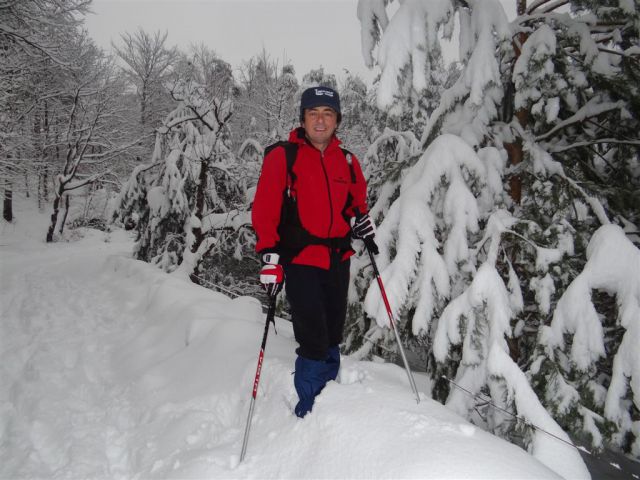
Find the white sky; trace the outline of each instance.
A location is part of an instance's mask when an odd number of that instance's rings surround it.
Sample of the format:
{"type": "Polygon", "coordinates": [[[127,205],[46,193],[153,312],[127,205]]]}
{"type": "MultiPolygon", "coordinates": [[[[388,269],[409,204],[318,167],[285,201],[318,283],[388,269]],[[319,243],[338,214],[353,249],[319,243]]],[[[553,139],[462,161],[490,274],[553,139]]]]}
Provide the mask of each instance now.
{"type": "Polygon", "coordinates": [[[168,31],[168,44],[186,49],[190,43],[204,43],[236,69],[246,60],[261,52],[263,47],[281,66],[285,57],[293,64],[299,79],[313,68],[324,66],[326,72],[335,74],[338,79],[344,76],[343,69],[358,73],[370,84],[375,74],[365,67],[361,52],[360,25],[356,15],[357,0],[123,0],[94,0],[92,4],[93,15],[88,16],[86,22],[87,29],[97,44],[107,51],[111,50],[111,40],[118,42],[122,32],[134,32],[140,26],[147,32],[168,31]]]}

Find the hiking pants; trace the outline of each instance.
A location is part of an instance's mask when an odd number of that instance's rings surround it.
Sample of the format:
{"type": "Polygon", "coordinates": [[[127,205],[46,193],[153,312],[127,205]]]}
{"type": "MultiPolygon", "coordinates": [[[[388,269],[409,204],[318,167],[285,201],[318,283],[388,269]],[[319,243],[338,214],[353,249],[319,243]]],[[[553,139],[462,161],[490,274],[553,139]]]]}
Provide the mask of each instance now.
{"type": "Polygon", "coordinates": [[[332,255],[330,269],[326,270],[312,266],[292,264],[285,264],[285,289],[288,301],[291,307],[294,336],[300,347],[295,351],[298,355],[308,359],[326,361],[330,347],[338,346],[342,340],[346,313],[349,277],[350,260],[343,261],[336,255],[332,255]]]}

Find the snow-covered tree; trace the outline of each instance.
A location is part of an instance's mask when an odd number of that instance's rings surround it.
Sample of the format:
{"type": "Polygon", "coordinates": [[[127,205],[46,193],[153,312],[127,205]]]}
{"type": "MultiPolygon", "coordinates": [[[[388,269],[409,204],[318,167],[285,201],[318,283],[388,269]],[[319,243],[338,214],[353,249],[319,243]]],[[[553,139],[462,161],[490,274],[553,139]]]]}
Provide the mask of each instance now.
{"type": "Polygon", "coordinates": [[[240,71],[238,94],[236,100],[237,114],[232,122],[234,139],[234,145],[240,148],[247,138],[252,138],[257,140],[264,146],[280,141],[287,140],[289,132],[297,123],[297,104],[298,84],[293,66],[287,63],[281,66],[264,51],[245,62],[240,71]]]}
{"type": "MultiPolygon", "coordinates": [[[[545,327],[553,318],[559,332],[568,325],[556,319],[558,299],[585,267],[585,248],[594,230],[613,219],[631,233],[638,231],[637,210],[631,206],[639,184],[637,104],[638,8],[634,2],[530,2],[518,1],[519,15],[509,22],[499,1],[465,1],[401,2],[391,19],[387,14],[390,1],[359,2],[365,60],[382,68],[377,97],[379,106],[399,115],[407,99],[408,85],[418,93],[425,89],[439,39],[457,32],[463,69],[456,82],[443,92],[439,106],[431,112],[419,138],[407,149],[409,161],[400,173],[394,161],[386,166],[394,175],[378,187],[372,212],[382,222],[379,229],[382,275],[409,342],[432,374],[434,396],[494,431],[515,440],[520,434],[490,408],[478,408],[473,395],[487,394],[493,402],[532,420],[531,408],[518,397],[538,398],[564,428],[575,434],[592,430],[598,416],[605,417],[603,394],[613,375],[571,362],[557,336],[546,342],[545,327]],[[441,382],[442,373],[471,394],[441,382]],[[533,397],[521,381],[525,374],[538,395],[533,397]],[[582,414],[567,421],[567,410],[582,414]],[[558,13],[558,8],[568,3],[571,10],[558,13]]],[[[603,425],[591,439],[596,448],[608,443],[628,450],[637,449],[637,391],[620,387],[619,374],[614,398],[624,409],[609,407],[609,419],[617,423],[611,436],[603,425]]],[[[621,347],[622,327],[635,331],[617,317],[610,301],[605,300],[600,323],[618,325],[617,334],[605,336],[614,364],[629,377],[626,350],[621,347]]],[[[365,309],[378,323],[364,333],[369,342],[359,347],[360,355],[389,338],[381,328],[387,321],[375,285],[369,287],[365,309]]],[[[544,451],[532,430],[524,432],[524,442],[536,455],[544,451]]],[[[591,306],[603,302],[595,295],[587,300],[591,306]]]]}
{"type": "Polygon", "coordinates": [[[39,110],[46,101],[61,96],[60,89],[51,87],[56,81],[54,70],[68,67],[73,63],[69,47],[82,21],[81,15],[86,12],[90,4],[88,0],[27,0],[19,2],[1,2],[0,7],[0,185],[3,198],[3,217],[10,222],[13,218],[12,197],[15,189],[28,194],[30,188],[29,181],[34,171],[47,172],[47,168],[40,168],[39,157],[42,149],[31,141],[33,134],[40,134],[40,125],[36,125],[34,110],[39,110]]]}
{"type": "Polygon", "coordinates": [[[379,132],[378,128],[380,116],[372,92],[358,75],[347,72],[346,76],[340,82],[339,90],[341,104],[342,118],[339,128],[338,135],[347,148],[360,158],[364,157],[366,151],[379,132]]]}
{"type": "Polygon", "coordinates": [[[54,179],[54,197],[51,221],[46,238],[48,242],[53,241],[62,232],[69,210],[70,192],[91,184],[106,176],[110,171],[110,162],[123,150],[130,146],[123,142],[123,132],[117,124],[118,108],[117,98],[124,92],[124,85],[111,61],[105,57],[85,35],[80,35],[72,47],[75,51],[75,65],[58,73],[63,77],[65,97],[60,99],[58,118],[58,131],[54,141],[55,147],[60,154],[61,163],[54,179]]]}
{"type": "Polygon", "coordinates": [[[310,71],[303,76],[301,86],[301,92],[307,88],[315,86],[323,86],[331,88],[337,91],[338,87],[336,78],[333,73],[329,73],[325,72],[324,67],[320,67],[310,71]]]}
{"type": "Polygon", "coordinates": [[[184,275],[198,281],[202,261],[220,242],[225,230],[239,231],[249,222],[245,201],[238,187],[235,156],[230,149],[230,137],[228,126],[233,110],[231,75],[217,76],[211,65],[222,65],[217,57],[207,54],[208,59],[217,59],[214,63],[203,61],[201,48],[178,71],[178,76],[171,88],[172,95],[179,105],[166,119],[157,134],[154,152],[150,164],[136,168],[122,191],[116,215],[125,223],[131,218],[137,220],[138,239],[135,252],[138,258],[154,263],[166,271],[184,275]]]}

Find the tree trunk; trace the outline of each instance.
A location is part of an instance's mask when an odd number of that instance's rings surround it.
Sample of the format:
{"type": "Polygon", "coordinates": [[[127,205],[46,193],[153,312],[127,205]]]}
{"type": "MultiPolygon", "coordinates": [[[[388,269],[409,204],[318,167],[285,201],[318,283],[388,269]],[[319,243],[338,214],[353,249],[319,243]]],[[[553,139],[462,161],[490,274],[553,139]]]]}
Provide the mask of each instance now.
{"type": "MultiPolygon", "coordinates": [[[[49,201],[48,198],[48,171],[49,167],[47,163],[47,153],[45,149],[43,149],[41,158],[42,162],[42,167],[39,180],[39,188],[40,187],[38,203],[40,208],[49,201]]],[[[49,136],[50,132],[49,127],[48,102],[44,101],[44,126],[45,144],[49,144],[49,136]]]]}
{"type": "MultiPolygon", "coordinates": [[[[521,138],[517,138],[511,143],[503,143],[508,154],[510,167],[514,167],[523,161],[523,147],[521,138]]],[[[514,174],[509,178],[510,190],[510,195],[514,202],[519,205],[522,197],[522,180],[519,175],[514,174]]],[[[521,53],[521,47],[526,41],[528,37],[527,33],[521,32],[514,38],[513,45],[515,54],[513,64],[514,66],[521,53]]],[[[529,112],[526,108],[521,108],[515,112],[515,117],[522,128],[525,128],[528,122],[529,112]]],[[[522,16],[526,14],[526,0],[517,0],[517,15],[522,16]]],[[[515,98],[515,87],[508,90],[515,98]]],[[[513,102],[513,98],[505,99],[505,102],[513,102]]]]}
{"type": "MultiPolygon", "coordinates": [[[[196,193],[195,216],[202,222],[205,203],[205,199],[208,179],[207,176],[208,160],[202,160],[199,175],[199,180],[196,193]]],[[[204,240],[205,236],[201,227],[193,229],[194,238],[194,242],[191,249],[191,253],[195,254],[204,240]]],[[[200,258],[194,266],[194,270],[190,277],[192,282],[199,284],[197,277],[199,273],[200,258]]]]}
{"type": "Polygon", "coordinates": [[[65,195],[65,208],[64,213],[59,229],[59,234],[62,234],[64,229],[65,224],[68,216],[69,210],[69,203],[70,205],[69,194],[65,195]]]}
{"type": "Polygon", "coordinates": [[[143,82],[141,94],[140,117],[140,125],[141,123],[143,133],[146,133],[146,129],[147,121],[146,123],[147,109],[147,86],[146,82],[143,82]]]}
{"type": "Polygon", "coordinates": [[[43,200],[48,203],[48,173],[49,169],[47,165],[45,165],[43,176],[43,200]]]}
{"type": "Polygon", "coordinates": [[[42,209],[43,207],[43,172],[39,169],[37,174],[38,176],[37,200],[38,205],[38,209],[42,209]]]}
{"type": "Polygon", "coordinates": [[[58,217],[61,197],[57,196],[53,204],[53,212],[51,216],[51,223],[48,230],[46,238],[46,242],[49,243],[53,242],[54,235],[58,217]]]}
{"type": "MultiPolygon", "coordinates": [[[[528,122],[529,111],[523,107],[513,112],[516,92],[515,85],[511,82],[506,90],[506,97],[503,103],[505,107],[504,112],[510,115],[504,119],[509,122],[513,121],[515,117],[520,126],[524,129],[528,122]]],[[[513,142],[505,143],[503,145],[508,155],[509,165],[514,168],[523,161],[524,156],[522,138],[516,137],[513,142]]],[[[516,205],[520,205],[522,198],[522,178],[517,173],[511,175],[509,179],[510,196],[516,205]]],[[[517,338],[504,336],[509,349],[509,354],[511,358],[516,364],[520,364],[522,353],[519,347],[519,343],[517,338]]],[[[523,33],[519,33],[513,40],[512,45],[515,53],[512,68],[521,54],[521,48],[527,39],[527,34],[523,33]]],[[[519,249],[518,245],[514,244],[507,250],[507,254],[514,268],[516,268],[516,260],[518,256],[519,249]]],[[[526,14],[526,0],[516,0],[517,4],[517,15],[521,16],[526,14]]],[[[510,79],[514,76],[510,74],[510,79]]]]}
{"type": "Polygon", "coordinates": [[[12,199],[12,188],[11,183],[7,182],[5,187],[5,191],[3,205],[3,217],[7,222],[12,222],[13,218],[12,199]]]}

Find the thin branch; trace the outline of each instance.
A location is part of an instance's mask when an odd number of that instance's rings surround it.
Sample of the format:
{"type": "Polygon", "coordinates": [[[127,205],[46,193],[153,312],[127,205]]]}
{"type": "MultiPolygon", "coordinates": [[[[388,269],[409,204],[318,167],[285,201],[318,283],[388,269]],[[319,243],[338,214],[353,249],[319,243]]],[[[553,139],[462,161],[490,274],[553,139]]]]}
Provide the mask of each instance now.
{"type": "Polygon", "coordinates": [[[570,1],[568,0],[558,0],[553,3],[542,10],[543,13],[549,13],[558,8],[565,5],[570,3],[570,1]]]}
{"type": "Polygon", "coordinates": [[[614,102],[616,103],[607,102],[596,105],[586,105],[580,109],[575,114],[561,122],[546,133],[535,138],[536,142],[547,139],[548,138],[557,132],[571,125],[584,122],[588,118],[597,116],[607,112],[622,108],[624,106],[624,102],[614,102]]]}
{"type": "Polygon", "coordinates": [[[104,171],[106,172],[101,172],[90,176],[83,180],[81,180],[73,184],[69,185],[65,185],[62,193],[74,190],[85,186],[98,180],[103,176],[107,175],[111,171],[104,171]]]}
{"type": "Polygon", "coordinates": [[[557,146],[550,149],[551,152],[558,153],[567,151],[573,149],[591,145],[608,143],[623,144],[631,145],[640,146],[640,140],[621,140],[614,138],[604,138],[600,139],[596,139],[592,140],[573,143],[569,145],[563,146],[557,146]]]}
{"type": "Polygon", "coordinates": [[[537,0],[532,3],[527,10],[526,13],[529,14],[533,13],[536,9],[543,5],[548,3],[553,0],[537,0]]]}

